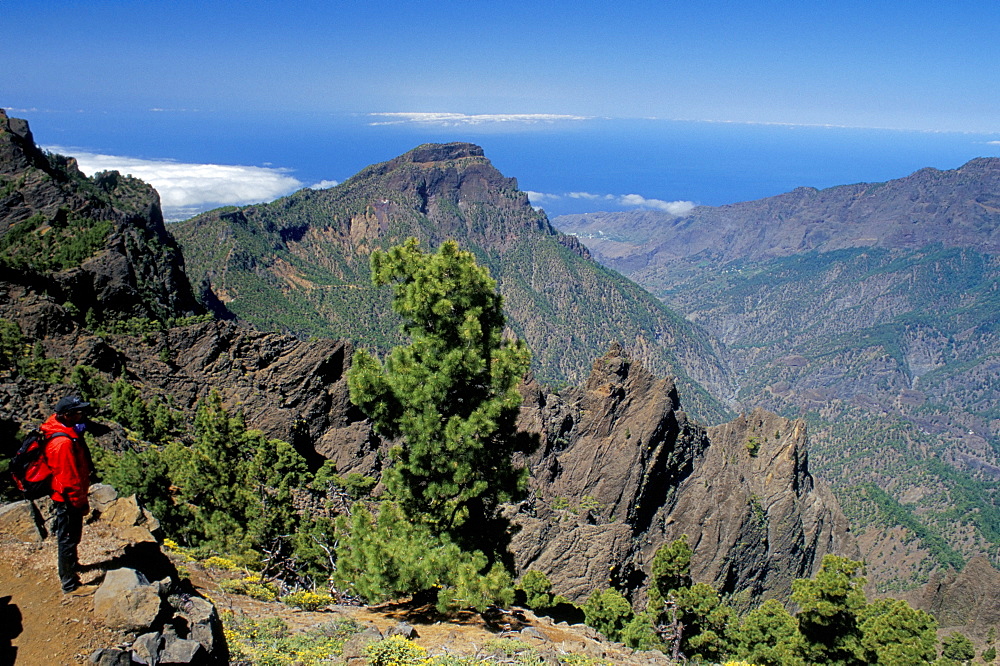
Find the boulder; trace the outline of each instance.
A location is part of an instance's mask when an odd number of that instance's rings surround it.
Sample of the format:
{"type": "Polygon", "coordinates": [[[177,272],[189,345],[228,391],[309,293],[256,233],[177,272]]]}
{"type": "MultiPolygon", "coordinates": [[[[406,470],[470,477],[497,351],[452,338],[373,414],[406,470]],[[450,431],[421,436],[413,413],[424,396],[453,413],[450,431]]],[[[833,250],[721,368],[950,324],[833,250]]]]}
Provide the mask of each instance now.
{"type": "Polygon", "coordinates": [[[118,493],[112,486],[105,484],[94,484],[89,488],[88,498],[91,509],[99,513],[103,514],[112,503],[118,499],[118,493]]]}
{"type": "Polygon", "coordinates": [[[157,666],[159,663],[159,655],[163,645],[163,636],[158,632],[151,632],[140,635],[133,643],[132,648],[132,660],[138,663],[150,666],[157,666]]]}
{"type": "Polygon", "coordinates": [[[130,666],[134,663],[129,652],[115,648],[103,648],[96,651],[90,655],[89,661],[100,666],[130,666]]]}
{"type": "Polygon", "coordinates": [[[342,650],[342,658],[345,663],[350,665],[355,664],[368,664],[365,652],[368,645],[375,643],[383,639],[383,636],[379,630],[373,626],[369,626],[364,630],[350,637],[345,643],[342,650]]]}
{"type": "Polygon", "coordinates": [[[204,598],[185,595],[176,595],[171,597],[171,603],[176,611],[176,615],[184,620],[187,625],[189,633],[187,638],[197,641],[209,652],[213,652],[217,644],[219,631],[219,619],[215,606],[204,598]]]}
{"type": "Polygon", "coordinates": [[[94,596],[94,608],[96,616],[109,627],[126,631],[137,631],[152,626],[160,614],[162,604],[158,585],[151,585],[144,576],[133,569],[123,568],[108,572],[102,584],[94,596]]]}
{"type": "Polygon", "coordinates": [[[42,532],[41,517],[35,506],[27,500],[21,500],[0,507],[0,531],[9,534],[19,540],[26,542],[39,542],[43,540],[44,536],[42,532]]]}
{"type": "Polygon", "coordinates": [[[164,645],[159,657],[159,664],[201,664],[206,662],[208,653],[199,641],[179,638],[176,634],[166,634],[164,641],[164,645]]]}
{"type": "Polygon", "coordinates": [[[113,525],[121,527],[129,527],[141,524],[144,520],[144,514],[135,495],[125,498],[118,498],[107,504],[101,516],[103,520],[113,525]]]}
{"type": "Polygon", "coordinates": [[[396,635],[400,635],[408,639],[414,639],[420,637],[413,625],[401,621],[387,629],[385,635],[386,638],[396,635]]]}

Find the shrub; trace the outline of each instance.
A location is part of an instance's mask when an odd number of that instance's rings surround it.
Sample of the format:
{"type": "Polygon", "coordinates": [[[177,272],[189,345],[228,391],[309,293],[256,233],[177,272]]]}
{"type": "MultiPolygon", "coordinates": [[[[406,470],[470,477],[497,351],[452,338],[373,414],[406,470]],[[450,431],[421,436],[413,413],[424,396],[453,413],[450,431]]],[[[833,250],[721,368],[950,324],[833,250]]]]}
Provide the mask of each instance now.
{"type": "Polygon", "coordinates": [[[217,568],[227,570],[234,570],[238,568],[235,562],[229,559],[217,556],[212,556],[203,561],[202,564],[207,567],[217,568]]]}
{"type": "Polygon", "coordinates": [[[300,590],[287,595],[281,598],[281,601],[287,605],[299,608],[308,611],[314,611],[332,604],[334,601],[333,597],[304,590],[300,590]]]}
{"type": "Polygon", "coordinates": [[[421,664],[426,657],[426,649],[401,636],[396,635],[374,643],[366,647],[365,652],[372,666],[408,666],[421,664]]]}
{"type": "Polygon", "coordinates": [[[614,589],[607,589],[603,591],[594,592],[583,605],[583,609],[587,624],[601,633],[610,640],[618,642],[625,627],[634,617],[634,613],[628,600],[618,591],[614,589]]]}
{"type": "Polygon", "coordinates": [[[235,579],[225,580],[220,582],[220,588],[224,591],[236,594],[242,594],[261,601],[275,601],[278,597],[279,590],[273,582],[265,580],[259,575],[254,574],[242,579],[235,579]]]}
{"type": "Polygon", "coordinates": [[[536,570],[527,570],[523,575],[517,587],[525,594],[525,604],[530,608],[536,610],[550,608],[553,604],[553,598],[551,594],[551,583],[545,574],[536,570]]]}

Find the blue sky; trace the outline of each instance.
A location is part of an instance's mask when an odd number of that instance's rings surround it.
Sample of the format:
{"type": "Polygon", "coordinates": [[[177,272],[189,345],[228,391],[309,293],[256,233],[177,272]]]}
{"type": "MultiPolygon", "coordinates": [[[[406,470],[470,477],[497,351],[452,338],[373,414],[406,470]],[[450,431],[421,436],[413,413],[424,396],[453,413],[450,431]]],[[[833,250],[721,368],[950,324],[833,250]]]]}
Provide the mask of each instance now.
{"type": "MultiPolygon", "coordinates": [[[[924,133],[1000,135],[1000,62],[995,45],[1000,29],[1000,3],[985,0],[949,2],[730,2],[488,2],[286,2],[0,0],[0,20],[4,25],[4,66],[0,72],[0,105],[30,121],[40,142],[116,157],[171,160],[176,164],[216,163],[272,170],[303,185],[342,179],[353,173],[340,171],[391,157],[403,139],[394,143],[388,121],[420,128],[435,138],[456,127],[455,138],[508,135],[528,130],[570,132],[612,119],[653,119],[738,124],[877,128],[924,133]],[[213,139],[203,143],[203,154],[152,134],[200,124],[211,115],[245,142],[253,128],[274,134],[284,117],[304,134],[319,123],[360,117],[371,130],[358,140],[371,145],[371,158],[347,161],[325,176],[289,157],[229,149],[221,138],[212,156],[213,139]],[[96,133],[104,118],[104,139],[96,133]]],[[[625,192],[618,194],[672,198],[660,192],[625,192]]]]}

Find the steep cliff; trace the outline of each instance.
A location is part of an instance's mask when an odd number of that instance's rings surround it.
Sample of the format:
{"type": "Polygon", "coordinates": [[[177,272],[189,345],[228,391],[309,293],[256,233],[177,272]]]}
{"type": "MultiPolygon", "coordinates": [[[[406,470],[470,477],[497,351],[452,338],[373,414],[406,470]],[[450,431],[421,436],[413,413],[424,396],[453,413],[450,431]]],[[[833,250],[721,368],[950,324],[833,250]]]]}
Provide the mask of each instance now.
{"type": "Polygon", "coordinates": [[[998,239],[1000,235],[1000,158],[981,158],[949,171],[926,169],[890,182],[848,185],[820,191],[804,188],[775,197],[714,208],[702,207],[681,218],[653,211],[569,216],[555,221],[563,230],[575,232],[603,262],[624,272],[726,344],[732,373],[738,380],[737,404],[746,411],[759,405],[778,413],[805,417],[810,424],[814,468],[834,486],[864,545],[873,576],[884,589],[900,589],[923,583],[935,568],[960,566],[968,558],[983,555],[998,563],[1000,509],[995,490],[1000,474],[1000,379],[998,322],[1000,318],[998,239]],[[896,526],[906,535],[902,541],[892,535],[896,526]]]}
{"type": "Polygon", "coordinates": [[[50,293],[59,303],[73,302],[82,315],[89,312],[93,321],[138,317],[159,319],[203,312],[191,291],[177,244],[165,229],[157,192],[141,181],[109,171],[88,179],[80,172],[74,159],[42,152],[36,145],[26,121],[10,117],[0,108],[0,278],[50,293]]]}
{"type": "Polygon", "coordinates": [[[531,461],[533,498],[516,517],[520,528],[512,544],[521,569],[535,568],[549,575],[560,593],[578,599],[612,583],[637,591],[642,587],[655,551],[661,545],[687,534],[695,553],[691,572],[697,581],[711,582],[727,593],[747,591],[754,596],[787,597],[793,579],[812,576],[827,552],[856,557],[858,551],[836,499],[808,471],[805,425],[759,410],[729,423],[706,429],[688,419],[672,381],[656,378],[615,348],[596,362],[586,385],[551,395],[536,385],[527,387],[521,427],[541,434],[542,447],[531,461]]]}

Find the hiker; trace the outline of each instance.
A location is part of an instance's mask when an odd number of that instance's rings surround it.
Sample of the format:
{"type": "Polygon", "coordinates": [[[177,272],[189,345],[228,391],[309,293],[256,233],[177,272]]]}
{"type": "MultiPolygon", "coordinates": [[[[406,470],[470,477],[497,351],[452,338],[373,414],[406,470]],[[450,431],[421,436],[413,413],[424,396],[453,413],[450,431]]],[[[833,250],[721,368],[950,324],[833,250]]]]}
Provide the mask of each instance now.
{"type": "Polygon", "coordinates": [[[86,426],[89,404],[76,396],[66,396],[57,403],[54,414],[39,427],[48,441],[45,451],[46,462],[52,471],[52,484],[51,495],[55,508],[55,529],[58,547],[58,571],[63,593],[77,596],[92,593],[96,587],[82,585],[77,571],[79,567],[77,549],[81,539],[84,518],[89,512],[88,496],[92,467],[89,451],[81,436],[86,426]]]}

